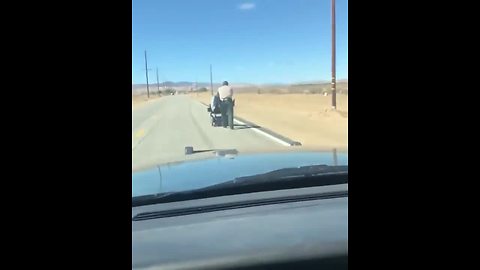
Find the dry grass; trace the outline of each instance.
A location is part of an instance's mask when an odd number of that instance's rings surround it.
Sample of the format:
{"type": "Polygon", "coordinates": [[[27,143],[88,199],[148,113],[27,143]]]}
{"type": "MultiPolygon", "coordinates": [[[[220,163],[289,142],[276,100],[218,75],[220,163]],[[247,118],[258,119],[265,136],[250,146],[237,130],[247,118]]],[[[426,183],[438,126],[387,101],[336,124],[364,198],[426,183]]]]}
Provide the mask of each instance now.
{"type": "Polygon", "coordinates": [[[157,95],[150,95],[150,98],[147,98],[147,95],[132,95],[132,107],[136,107],[135,108],[142,106],[148,102],[154,100],[161,98],[161,96],[157,95]]]}

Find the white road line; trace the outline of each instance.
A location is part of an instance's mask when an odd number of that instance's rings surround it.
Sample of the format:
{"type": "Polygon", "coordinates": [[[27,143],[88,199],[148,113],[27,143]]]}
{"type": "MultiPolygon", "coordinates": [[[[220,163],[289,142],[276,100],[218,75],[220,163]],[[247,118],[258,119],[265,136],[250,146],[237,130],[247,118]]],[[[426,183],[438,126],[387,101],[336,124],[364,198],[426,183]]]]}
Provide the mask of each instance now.
{"type": "MultiPolygon", "coordinates": [[[[252,128],[250,129],[260,134],[265,136],[274,141],[285,146],[290,146],[292,145],[288,143],[267,133],[263,131],[256,128],[252,128]]],[[[242,125],[248,125],[236,119],[234,119],[234,122],[236,122],[242,125]]]]}

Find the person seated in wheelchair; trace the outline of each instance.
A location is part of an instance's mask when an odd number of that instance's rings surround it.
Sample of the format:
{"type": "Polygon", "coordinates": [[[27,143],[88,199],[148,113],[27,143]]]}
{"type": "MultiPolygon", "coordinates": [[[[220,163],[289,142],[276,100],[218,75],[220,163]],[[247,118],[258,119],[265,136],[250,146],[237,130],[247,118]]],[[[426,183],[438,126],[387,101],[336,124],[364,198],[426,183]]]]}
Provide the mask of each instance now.
{"type": "Polygon", "coordinates": [[[208,111],[213,113],[217,114],[221,113],[220,108],[220,98],[218,93],[217,91],[216,95],[212,96],[211,102],[210,104],[210,108],[209,106],[208,111]]]}

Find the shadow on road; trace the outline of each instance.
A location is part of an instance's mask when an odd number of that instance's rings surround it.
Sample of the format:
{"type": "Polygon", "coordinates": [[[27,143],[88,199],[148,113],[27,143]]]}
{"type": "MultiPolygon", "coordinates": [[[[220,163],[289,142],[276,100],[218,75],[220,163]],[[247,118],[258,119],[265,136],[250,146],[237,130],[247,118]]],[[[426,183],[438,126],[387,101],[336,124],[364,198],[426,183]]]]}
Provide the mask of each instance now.
{"type": "Polygon", "coordinates": [[[189,155],[199,153],[208,152],[212,152],[217,156],[235,155],[239,153],[238,152],[236,149],[217,149],[199,150],[193,150],[193,147],[186,147],[186,155],[189,155]]]}
{"type": "Polygon", "coordinates": [[[252,125],[245,125],[235,124],[234,127],[234,129],[241,129],[256,128],[261,128],[261,126],[256,125],[250,126],[252,125]]]}
{"type": "Polygon", "coordinates": [[[192,152],[192,154],[199,153],[208,152],[212,152],[216,150],[196,150],[192,152]]]}

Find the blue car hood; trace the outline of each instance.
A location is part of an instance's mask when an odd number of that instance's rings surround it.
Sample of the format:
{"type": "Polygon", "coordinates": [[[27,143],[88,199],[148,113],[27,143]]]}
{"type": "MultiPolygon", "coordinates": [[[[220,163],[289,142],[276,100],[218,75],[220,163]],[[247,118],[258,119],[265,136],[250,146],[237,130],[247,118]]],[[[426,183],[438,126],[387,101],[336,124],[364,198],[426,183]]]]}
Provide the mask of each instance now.
{"type": "Polygon", "coordinates": [[[200,188],[232,180],[238,177],[249,176],[268,172],[279,169],[315,165],[348,165],[348,153],[329,152],[292,152],[236,155],[225,155],[203,160],[196,160],[158,166],[145,170],[132,173],[132,197],[168,192],[183,191],[200,188]]]}

